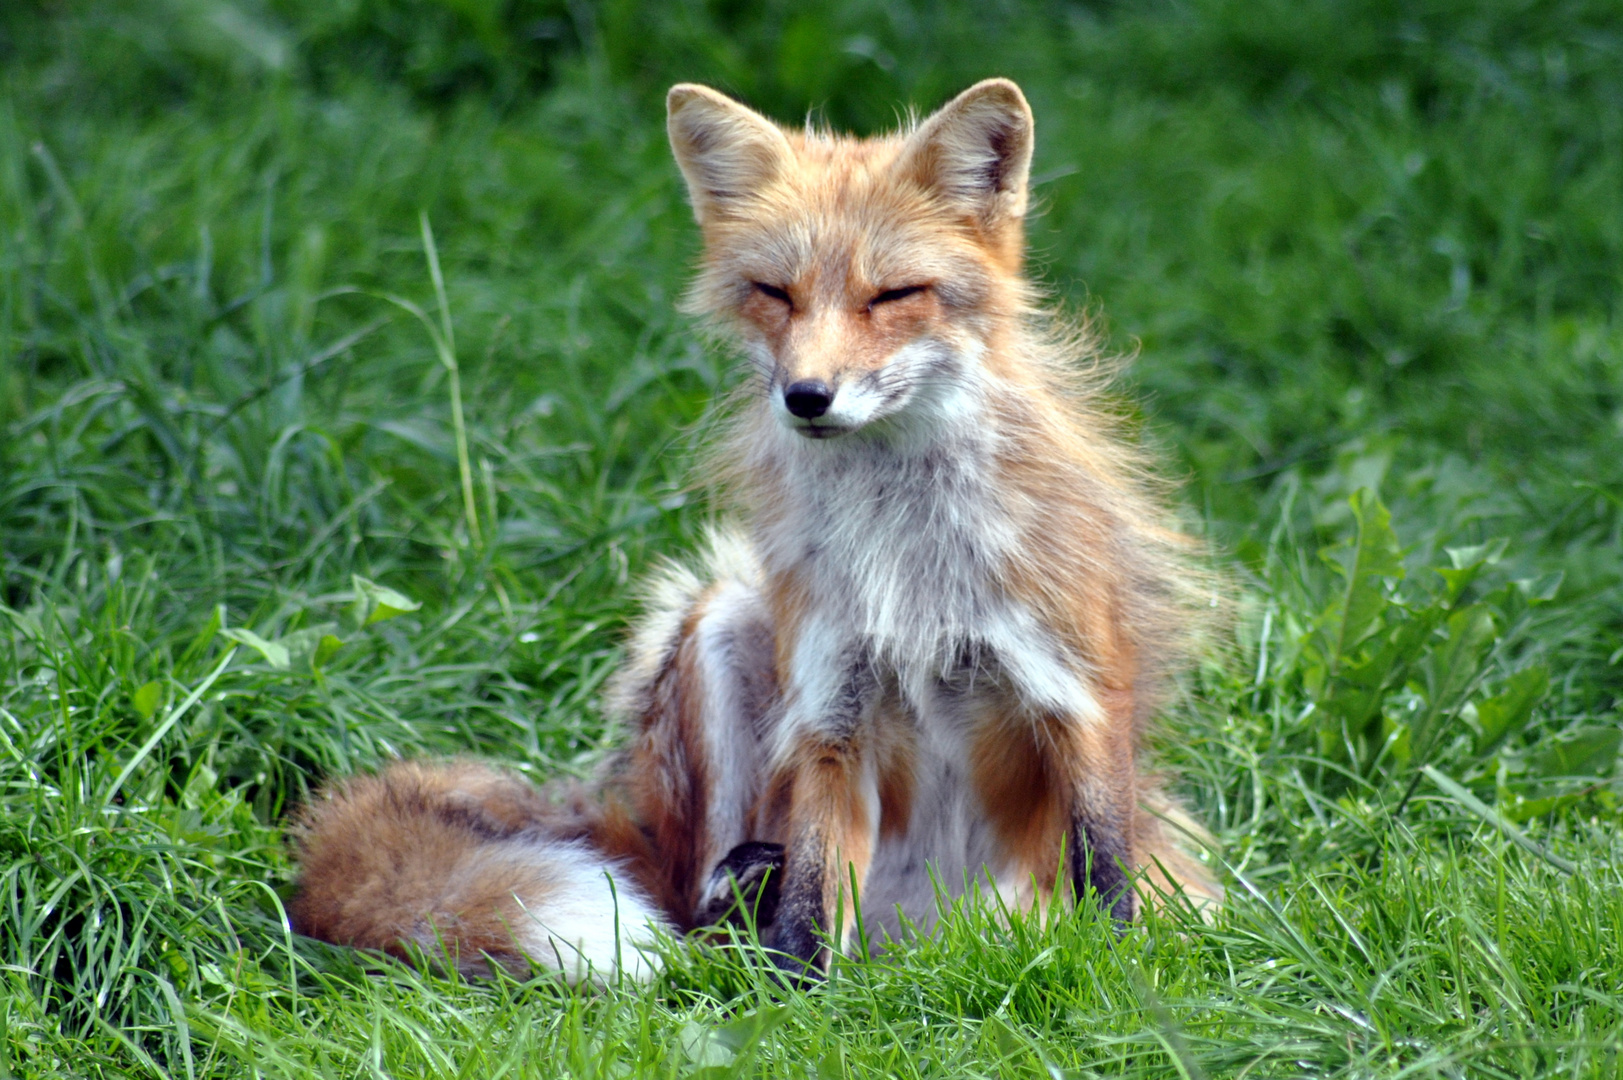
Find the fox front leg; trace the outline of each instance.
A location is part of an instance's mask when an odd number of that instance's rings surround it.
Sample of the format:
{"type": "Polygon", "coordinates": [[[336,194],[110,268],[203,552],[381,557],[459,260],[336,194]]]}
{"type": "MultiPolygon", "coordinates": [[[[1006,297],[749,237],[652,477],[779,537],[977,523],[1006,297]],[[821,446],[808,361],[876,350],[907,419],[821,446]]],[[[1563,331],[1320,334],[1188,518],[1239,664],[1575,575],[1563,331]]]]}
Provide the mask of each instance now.
{"type": "Polygon", "coordinates": [[[778,964],[794,976],[826,973],[830,958],[829,937],[844,947],[857,928],[857,907],[870,865],[877,832],[877,790],[868,756],[855,741],[806,746],[794,772],[784,877],[774,925],[766,943],[780,954],[778,964]]]}
{"type": "Polygon", "coordinates": [[[869,749],[869,713],[878,692],[870,661],[858,652],[843,668],[836,693],[821,695],[816,719],[794,724],[795,710],[791,707],[788,740],[781,750],[778,788],[787,794],[784,874],[774,923],[765,943],[779,954],[776,961],[795,979],[826,973],[830,957],[828,938],[844,947],[857,925],[857,907],[877,840],[879,808],[874,759],[869,749]]]}

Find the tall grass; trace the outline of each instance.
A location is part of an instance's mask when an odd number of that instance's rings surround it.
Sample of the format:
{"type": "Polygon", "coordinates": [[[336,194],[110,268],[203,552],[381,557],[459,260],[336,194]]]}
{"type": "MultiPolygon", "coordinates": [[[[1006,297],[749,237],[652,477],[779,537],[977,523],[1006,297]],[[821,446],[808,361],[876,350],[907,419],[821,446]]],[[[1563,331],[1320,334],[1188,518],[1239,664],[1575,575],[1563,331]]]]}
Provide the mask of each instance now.
{"type": "Polygon", "coordinates": [[[21,3],[0,17],[0,1043],[14,1075],[235,1075],[1612,1076],[1623,1046],[1617,761],[1623,475],[1617,451],[1623,378],[1623,27],[1608,4],[1195,3],[1179,5],[640,4],[132,0],[122,5],[21,3]],[[1033,268],[1058,303],[1100,315],[1116,350],[1138,354],[1123,391],[1235,582],[1237,625],[1167,716],[1164,754],[1222,843],[1233,902],[1213,926],[1160,917],[1120,941],[1088,915],[1040,921],[965,904],[936,934],[839,968],[826,988],[788,992],[765,978],[749,944],[667,952],[654,985],[575,995],[544,980],[471,986],[297,939],[281,907],[291,877],[279,824],[318,780],[404,754],[483,753],[543,778],[586,771],[614,741],[596,706],[637,576],[654,556],[686,551],[710,513],[689,453],[733,367],[675,313],[697,241],[663,142],[660,96],[677,78],[713,81],[780,117],[875,131],[988,73],[1018,78],[1039,117],[1033,268]]]}

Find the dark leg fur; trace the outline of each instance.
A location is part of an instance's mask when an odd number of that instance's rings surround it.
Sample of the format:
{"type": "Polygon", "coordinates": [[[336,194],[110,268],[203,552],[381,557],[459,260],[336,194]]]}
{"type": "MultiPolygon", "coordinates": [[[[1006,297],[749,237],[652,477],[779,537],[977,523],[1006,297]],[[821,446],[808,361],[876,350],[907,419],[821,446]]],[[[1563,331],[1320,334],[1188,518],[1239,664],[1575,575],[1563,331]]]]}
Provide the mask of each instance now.
{"type": "Polygon", "coordinates": [[[1081,902],[1091,888],[1096,900],[1122,929],[1134,919],[1133,894],[1126,869],[1131,863],[1132,854],[1129,840],[1124,830],[1080,814],[1074,819],[1071,845],[1072,881],[1077,901],[1081,902]]]}
{"type": "MultiPolygon", "coordinates": [[[[812,858],[792,859],[777,910],[777,918],[764,942],[778,954],[773,958],[792,982],[815,982],[822,974],[821,954],[826,950],[821,930],[826,924],[824,905],[824,868],[814,854],[812,858]]],[[[808,844],[808,855],[814,849],[808,844]]]]}

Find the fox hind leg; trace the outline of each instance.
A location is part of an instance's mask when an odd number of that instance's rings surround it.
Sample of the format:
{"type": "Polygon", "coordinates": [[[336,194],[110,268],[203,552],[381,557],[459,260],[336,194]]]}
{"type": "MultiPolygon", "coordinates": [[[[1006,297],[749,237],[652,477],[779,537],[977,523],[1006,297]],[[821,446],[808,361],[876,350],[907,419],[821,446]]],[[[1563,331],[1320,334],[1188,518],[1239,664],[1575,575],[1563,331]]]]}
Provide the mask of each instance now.
{"type": "Polygon", "coordinates": [[[1208,868],[1192,855],[1192,849],[1212,846],[1210,836],[1164,791],[1159,777],[1139,773],[1133,746],[1120,725],[1077,732],[1078,751],[1073,759],[1081,774],[1072,777],[1074,797],[1070,852],[1072,884],[1079,899],[1090,890],[1100,905],[1121,927],[1132,921],[1146,903],[1159,904],[1178,896],[1208,916],[1222,903],[1224,892],[1208,868]]]}
{"type": "Polygon", "coordinates": [[[1072,802],[1072,824],[1069,849],[1073,892],[1078,902],[1091,893],[1096,903],[1122,928],[1133,920],[1138,896],[1130,881],[1138,862],[1135,849],[1138,781],[1136,754],[1130,721],[1125,720],[1126,709],[1116,694],[1101,694],[1116,713],[1108,721],[1070,720],[1061,738],[1069,744],[1065,762],[1072,802]]]}
{"type": "MultiPolygon", "coordinates": [[[[751,817],[761,789],[767,730],[773,722],[776,698],[773,628],[762,594],[760,572],[747,541],[732,532],[713,532],[701,576],[674,565],[655,578],[648,592],[645,615],[631,637],[629,655],[610,693],[612,707],[632,729],[632,740],[615,769],[615,780],[659,857],[663,896],[675,922],[685,930],[708,924],[731,908],[731,886],[721,895],[729,856],[756,838],[751,817]]],[[[757,851],[750,865],[766,862],[757,851]]]]}

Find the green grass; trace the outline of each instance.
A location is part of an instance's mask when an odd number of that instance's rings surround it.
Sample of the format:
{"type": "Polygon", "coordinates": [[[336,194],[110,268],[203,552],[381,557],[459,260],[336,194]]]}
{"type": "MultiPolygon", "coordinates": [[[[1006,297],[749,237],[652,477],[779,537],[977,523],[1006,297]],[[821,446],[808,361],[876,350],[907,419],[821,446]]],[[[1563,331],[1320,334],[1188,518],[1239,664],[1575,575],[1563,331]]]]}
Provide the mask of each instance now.
{"type": "Polygon", "coordinates": [[[1623,843],[1616,771],[1623,629],[1623,21],[1611,3],[882,4],[133,0],[114,5],[29,0],[0,9],[0,1053],[0,1076],[1241,1076],[1615,1077],[1623,1054],[1623,843]],[[708,80],[791,122],[813,108],[839,127],[876,131],[990,73],[1020,80],[1039,118],[1034,269],[1061,304],[1099,316],[1115,351],[1137,354],[1122,390],[1230,574],[1236,623],[1166,718],[1166,755],[1223,843],[1233,901],[1213,927],[1157,918],[1118,941],[1092,916],[1002,920],[971,904],[932,937],[838,969],[826,988],[787,993],[764,977],[748,946],[679,952],[654,985],[575,994],[546,982],[464,985],[290,937],[281,906],[291,875],[280,822],[320,779],[409,753],[483,753],[541,778],[587,771],[612,742],[596,703],[641,571],[658,555],[686,551],[710,514],[689,466],[709,402],[733,369],[675,310],[697,243],[662,133],[662,90],[676,79],[708,80]],[[383,620],[374,582],[422,605],[383,620]],[[436,245],[444,305],[424,248],[424,219],[436,245]]]}

